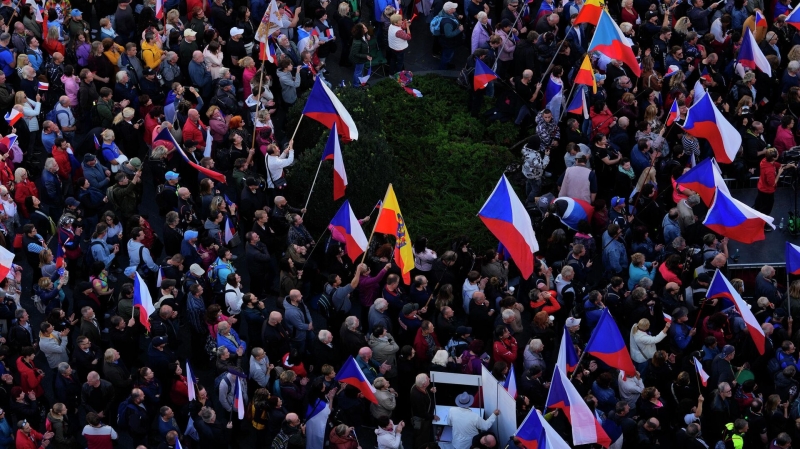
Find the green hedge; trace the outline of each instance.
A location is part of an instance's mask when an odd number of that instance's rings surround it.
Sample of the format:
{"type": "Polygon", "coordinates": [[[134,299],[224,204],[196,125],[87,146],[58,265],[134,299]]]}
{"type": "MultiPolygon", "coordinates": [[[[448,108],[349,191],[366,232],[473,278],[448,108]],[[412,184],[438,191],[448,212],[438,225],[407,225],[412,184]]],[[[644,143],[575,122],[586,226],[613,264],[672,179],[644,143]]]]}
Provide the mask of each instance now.
{"type": "MultiPolygon", "coordinates": [[[[486,229],[476,214],[508,164],[516,159],[506,149],[515,142],[519,130],[512,124],[486,123],[472,117],[466,112],[467,92],[459,88],[453,80],[434,75],[416,76],[412,85],[423,93],[423,99],[408,95],[393,79],[384,79],[367,90],[347,88],[336,90],[337,95],[352,116],[359,129],[359,140],[341,145],[349,182],[347,196],[357,216],[364,217],[384,195],[388,184],[393,182],[412,240],[421,235],[427,236],[433,248],[440,251],[448,247],[453,238],[465,234],[470,236],[476,249],[485,249],[496,245],[496,241],[486,229]]],[[[293,205],[304,204],[329,132],[315,121],[304,118],[294,142],[299,154],[296,164],[288,172],[289,186],[304,186],[294,190],[293,205]]],[[[343,201],[332,202],[332,162],[323,162],[306,217],[306,224],[317,238],[343,201]]],[[[289,112],[287,129],[294,130],[305,102],[304,97],[289,112]]],[[[372,226],[365,226],[368,236],[372,226]]]]}

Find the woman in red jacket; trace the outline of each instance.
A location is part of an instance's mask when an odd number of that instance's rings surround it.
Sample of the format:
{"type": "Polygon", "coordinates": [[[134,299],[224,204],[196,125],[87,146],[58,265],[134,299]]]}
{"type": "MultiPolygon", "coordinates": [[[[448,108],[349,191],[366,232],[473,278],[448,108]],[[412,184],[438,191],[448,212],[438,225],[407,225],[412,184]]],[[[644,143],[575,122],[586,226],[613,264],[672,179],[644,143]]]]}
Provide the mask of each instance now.
{"type": "Polygon", "coordinates": [[[16,365],[20,375],[20,385],[24,393],[33,391],[37,397],[44,397],[44,391],[41,382],[44,377],[44,373],[41,369],[34,367],[33,360],[35,356],[33,347],[23,347],[21,351],[21,355],[17,360],[16,365]]]}
{"type": "Polygon", "coordinates": [[[508,328],[504,325],[498,325],[495,331],[495,341],[493,345],[493,359],[496,364],[499,361],[507,362],[508,366],[512,366],[516,360],[518,349],[517,341],[511,334],[508,328]]]}
{"type": "Polygon", "coordinates": [[[37,431],[25,420],[21,421],[22,425],[17,429],[15,445],[16,449],[42,449],[47,446],[42,445],[43,441],[52,439],[54,435],[53,432],[47,432],[43,435],[37,431]]]}
{"type": "Polygon", "coordinates": [[[19,212],[21,213],[24,218],[29,218],[30,214],[25,205],[25,199],[28,197],[38,197],[38,190],[35,183],[29,180],[27,172],[24,168],[17,168],[15,171],[15,180],[14,199],[17,204],[19,212]]]}
{"type": "MultiPolygon", "coordinates": [[[[760,174],[757,186],[758,191],[753,208],[764,214],[770,214],[774,204],[774,198],[777,184],[782,173],[788,167],[793,168],[797,167],[795,163],[784,165],[777,162],[778,152],[775,148],[767,148],[765,157],[760,161],[759,174],[760,174]]],[[[764,231],[772,231],[772,227],[765,223],[764,231]]]]}
{"type": "Polygon", "coordinates": [[[169,365],[169,371],[172,375],[172,380],[170,392],[170,400],[174,407],[179,409],[189,403],[188,394],[188,382],[186,376],[183,375],[181,367],[178,362],[174,362],[169,365]]]}
{"type": "Polygon", "coordinates": [[[590,114],[593,132],[591,134],[601,133],[608,136],[610,132],[610,127],[616,123],[616,119],[607,106],[604,100],[598,100],[591,109],[590,114]]]}

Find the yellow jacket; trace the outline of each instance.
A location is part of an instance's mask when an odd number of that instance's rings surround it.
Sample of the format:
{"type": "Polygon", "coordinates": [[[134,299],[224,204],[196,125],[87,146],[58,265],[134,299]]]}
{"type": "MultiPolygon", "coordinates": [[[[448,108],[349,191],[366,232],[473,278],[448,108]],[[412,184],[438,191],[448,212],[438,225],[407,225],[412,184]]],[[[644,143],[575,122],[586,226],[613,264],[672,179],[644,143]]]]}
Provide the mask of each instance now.
{"type": "Polygon", "coordinates": [[[161,62],[161,57],[164,51],[154,44],[151,44],[145,41],[143,41],[141,45],[141,50],[142,60],[145,66],[149,67],[151,69],[156,70],[161,62]]]}

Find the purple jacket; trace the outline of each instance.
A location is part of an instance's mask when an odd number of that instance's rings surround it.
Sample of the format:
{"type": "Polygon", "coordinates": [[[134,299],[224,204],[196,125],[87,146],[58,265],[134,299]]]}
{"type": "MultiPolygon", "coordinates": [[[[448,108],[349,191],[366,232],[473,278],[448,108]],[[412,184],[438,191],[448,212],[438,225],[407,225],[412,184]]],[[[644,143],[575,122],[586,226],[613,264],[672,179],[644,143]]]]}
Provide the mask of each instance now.
{"type": "MultiPolygon", "coordinates": [[[[472,33],[471,40],[471,53],[474,53],[476,49],[481,48],[487,47],[491,35],[484,28],[479,21],[475,26],[472,33]]],[[[488,23],[488,25],[491,29],[491,18],[488,23]]]]}
{"type": "Polygon", "coordinates": [[[357,289],[359,292],[359,297],[362,305],[366,307],[371,307],[378,295],[380,288],[380,283],[387,273],[387,271],[384,267],[376,276],[360,276],[359,283],[357,289]]]}

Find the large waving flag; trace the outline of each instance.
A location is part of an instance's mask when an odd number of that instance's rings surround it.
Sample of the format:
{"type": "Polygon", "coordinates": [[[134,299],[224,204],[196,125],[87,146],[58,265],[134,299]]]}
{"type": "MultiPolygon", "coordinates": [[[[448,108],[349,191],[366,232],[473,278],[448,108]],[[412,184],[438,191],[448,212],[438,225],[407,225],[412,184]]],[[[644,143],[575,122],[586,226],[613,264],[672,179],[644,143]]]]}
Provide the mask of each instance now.
{"type": "Polygon", "coordinates": [[[374,393],[375,391],[374,387],[369,383],[353,357],[351,355],[337,373],[335,379],[338,382],[342,382],[352,386],[358,389],[366,399],[376,404],[379,403],[374,393]]]}
{"type": "Polygon", "coordinates": [[[544,99],[545,103],[545,108],[550,110],[553,116],[557,118],[560,117],[564,101],[565,101],[563,93],[563,83],[561,79],[550,75],[547,86],[546,87],[544,99]]]}
{"type": "Polygon", "coordinates": [[[711,146],[717,159],[720,163],[728,164],[732,163],[741,146],[742,138],[739,132],[733,127],[712,102],[710,95],[704,95],[688,110],[683,129],[698,138],[705,138],[711,146]]]}
{"type": "MultiPolygon", "coordinates": [[[[641,69],[635,55],[627,42],[628,41],[612,18],[605,10],[601,10],[595,33],[589,45],[587,53],[597,51],[612,59],[619,60],[626,64],[637,77],[641,75],[641,69]]],[[[582,12],[589,6],[591,0],[584,5],[582,12]]]]}
{"type": "Polygon", "coordinates": [[[560,369],[556,365],[546,403],[546,408],[556,408],[561,409],[572,426],[573,442],[575,446],[587,444],[598,444],[607,448],[611,445],[611,440],[602,427],[582,397],[560,369]]]}
{"type": "Polygon", "coordinates": [[[705,204],[709,206],[713,203],[715,195],[716,188],[730,195],[727,185],[722,177],[721,171],[713,158],[707,158],[685,173],[676,180],[679,185],[697,192],[705,204]]]}
{"type": "Polygon", "coordinates": [[[515,399],[517,398],[517,388],[514,369],[514,365],[512,364],[509,369],[507,376],[502,385],[505,390],[515,399]]]}
{"type": "Polygon", "coordinates": [[[714,232],[739,242],[750,243],[765,239],[764,225],[769,225],[774,229],[774,218],[761,213],[753,209],[741,202],[731,197],[729,193],[717,188],[716,195],[703,223],[707,227],[714,232]]]}
{"type": "Polygon", "coordinates": [[[475,61],[474,78],[473,82],[475,91],[483,89],[493,80],[498,78],[495,72],[489,67],[480,59],[476,57],[475,61]]]}
{"type": "Polygon", "coordinates": [[[230,216],[226,217],[226,224],[224,232],[224,240],[227,245],[236,235],[236,230],[230,216]]]}
{"type": "Polygon", "coordinates": [[[693,363],[697,373],[699,379],[702,384],[702,386],[706,387],[708,382],[709,376],[704,370],[702,365],[699,360],[695,357],[693,357],[693,363]]]}
{"type": "Polygon", "coordinates": [[[216,171],[204,167],[192,161],[186,154],[166,127],[154,138],[154,141],[159,140],[163,140],[171,142],[178,153],[188,164],[199,172],[216,181],[222,183],[226,183],[226,179],[225,175],[216,171]]]}
{"type": "Polygon", "coordinates": [[[563,336],[561,340],[559,351],[557,358],[556,365],[560,368],[561,372],[568,374],[575,370],[579,362],[579,358],[575,350],[574,344],[568,329],[565,325],[563,332],[563,336]]]}
{"type": "Polygon", "coordinates": [[[744,321],[748,331],[752,338],[760,354],[764,355],[765,349],[765,335],[759,323],[752,313],[748,304],[744,301],[736,290],[722,273],[720,269],[716,271],[706,293],[708,298],[723,298],[731,300],[744,321]]]}
{"type": "Polygon", "coordinates": [[[668,113],[666,121],[666,126],[670,126],[678,119],[680,115],[679,108],[677,101],[677,99],[675,99],[668,113]]]}
{"type": "Polygon", "coordinates": [[[188,388],[188,399],[191,401],[196,399],[197,390],[196,390],[194,373],[190,366],[188,359],[186,362],[186,368],[185,375],[187,380],[188,388]]]}
{"type": "Polygon", "coordinates": [[[569,445],[549,424],[540,414],[535,408],[531,408],[529,413],[516,432],[516,436],[521,442],[524,449],[570,449],[569,445]]]}
{"type": "Polygon", "coordinates": [[[508,249],[522,276],[525,280],[532,274],[534,265],[534,255],[539,249],[530,217],[507,178],[503,175],[492,193],[486,201],[478,214],[483,222],[496,238],[508,249]]]}
{"type": "Polygon", "coordinates": [[[769,63],[752,34],[749,27],[745,27],[745,32],[742,41],[738,56],[739,63],[744,66],[754,70],[756,67],[764,73],[770,76],[772,76],[771,68],[769,63]]]}
{"type": "Polygon", "coordinates": [[[593,207],[585,201],[568,197],[562,197],[554,200],[556,208],[556,214],[563,224],[574,230],[578,230],[578,224],[582,219],[590,223],[593,212],[593,207]]]}
{"type": "Polygon", "coordinates": [[[139,321],[149,333],[150,329],[149,316],[155,312],[155,308],[153,304],[151,295],[145,282],[137,271],[135,273],[133,299],[133,308],[139,310],[139,321]]]}
{"type": "MultiPolygon", "coordinates": [[[[580,84],[586,86],[591,86],[593,93],[597,93],[597,86],[589,54],[587,53],[584,58],[582,63],[574,80],[574,84],[580,84]]],[[[590,0],[584,6],[581,12],[583,11],[592,0],[590,0]]]]}
{"type": "Polygon", "coordinates": [[[604,11],[602,0],[587,0],[579,12],[575,21],[575,25],[585,23],[589,23],[593,25],[597,25],[601,19],[601,16],[604,11]]]}
{"type": "Polygon", "coordinates": [[[243,380],[240,376],[236,376],[236,379],[234,395],[234,402],[233,406],[237,413],[239,420],[244,419],[245,413],[245,402],[242,394],[243,392],[243,388],[242,384],[243,380]]]}
{"type": "Polygon", "coordinates": [[[800,8],[794,8],[791,12],[786,18],[785,22],[793,26],[797,29],[800,30],[800,8]]]}
{"type": "Polygon", "coordinates": [[[354,122],[349,113],[340,101],[330,89],[322,82],[320,77],[317,77],[303,110],[303,115],[319,122],[331,130],[335,122],[337,125],[337,131],[345,141],[358,140],[358,131],[354,122]]]}
{"type": "Polygon", "coordinates": [[[394,252],[394,258],[395,262],[401,270],[404,282],[408,285],[410,284],[410,272],[415,266],[411,238],[408,233],[392,184],[389,184],[388,188],[376,221],[373,231],[395,236],[396,240],[396,246],[394,252]]]}
{"type": "Polygon", "coordinates": [[[324,150],[322,156],[322,160],[333,160],[334,170],[333,177],[334,181],[333,192],[333,196],[334,202],[344,196],[347,184],[347,179],[338,136],[336,130],[336,124],[334,123],[324,150]]]}
{"type": "Polygon", "coordinates": [[[313,405],[309,404],[307,408],[305,427],[306,427],[306,448],[324,448],[324,441],[326,434],[326,426],[331,409],[328,403],[322,399],[316,399],[313,405]]]}
{"type": "Polygon", "coordinates": [[[786,242],[786,254],[785,256],[786,270],[788,274],[796,275],[800,275],[800,246],[795,245],[788,242],[786,242]]]}
{"type": "Polygon", "coordinates": [[[580,86],[571,101],[567,108],[567,112],[578,115],[583,115],[585,119],[589,118],[588,108],[585,91],[585,86],[580,86]]]}
{"type": "Polygon", "coordinates": [[[15,255],[0,245],[0,280],[5,279],[10,272],[12,268],[15,255]]]}
{"type": "Polygon", "coordinates": [[[599,359],[611,367],[619,369],[625,372],[626,376],[634,376],[636,371],[627,348],[616,324],[608,309],[605,309],[586,346],[585,351],[599,359]]]}
{"type": "Polygon", "coordinates": [[[367,250],[368,240],[363,230],[350,206],[349,201],[346,199],[331,221],[329,228],[335,240],[340,241],[345,243],[346,251],[351,260],[354,261],[367,250]]]}
{"type": "MultiPolygon", "coordinates": [[[[280,24],[281,22],[279,16],[280,12],[276,0],[271,0],[257,29],[255,35],[255,39],[261,43],[260,48],[260,57],[264,60],[268,59],[267,50],[269,47],[269,38],[275,31],[280,29],[280,24]]],[[[302,29],[301,26],[298,30],[302,29]]]]}

